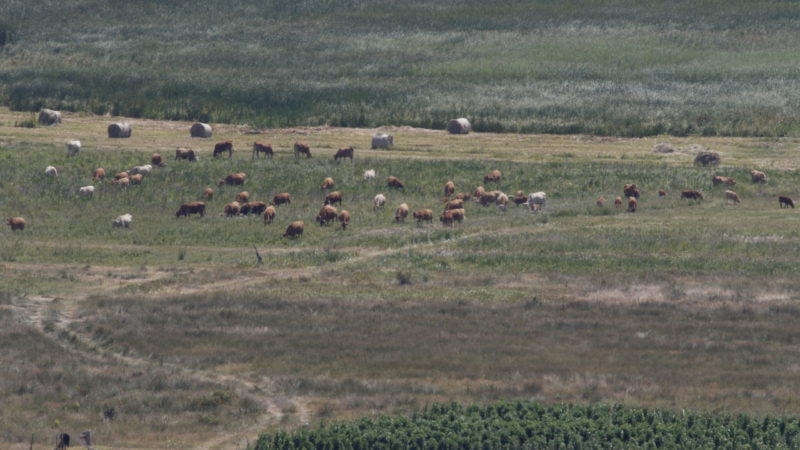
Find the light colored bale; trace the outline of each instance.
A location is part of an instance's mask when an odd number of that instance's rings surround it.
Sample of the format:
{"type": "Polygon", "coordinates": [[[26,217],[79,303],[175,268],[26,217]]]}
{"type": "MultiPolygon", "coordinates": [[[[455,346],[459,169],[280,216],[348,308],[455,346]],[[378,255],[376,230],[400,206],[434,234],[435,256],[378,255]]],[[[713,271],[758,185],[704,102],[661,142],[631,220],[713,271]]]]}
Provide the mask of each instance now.
{"type": "Polygon", "coordinates": [[[721,159],[719,153],[709,151],[705,151],[697,154],[694,160],[694,164],[698,165],[707,166],[719,166],[721,159]]]}
{"type": "Polygon", "coordinates": [[[468,119],[465,118],[451,119],[447,126],[447,131],[452,134],[468,134],[472,129],[471,125],[468,119]]]}
{"type": "Polygon", "coordinates": [[[47,108],[41,110],[38,117],[38,123],[44,126],[55,125],[61,123],[61,112],[48,109],[47,108]]]}
{"type": "Polygon", "coordinates": [[[378,149],[376,148],[389,149],[393,144],[393,136],[385,133],[379,133],[372,136],[371,149],[378,149]]]}
{"type": "Polygon", "coordinates": [[[657,153],[672,153],[676,151],[675,147],[668,143],[658,143],[653,147],[652,152],[657,153]]]}
{"type": "Polygon", "coordinates": [[[119,123],[114,123],[108,126],[108,138],[129,138],[132,132],[130,124],[123,122],[117,122],[119,123]]]}
{"type": "Polygon", "coordinates": [[[212,129],[209,124],[197,122],[192,125],[190,129],[190,133],[191,137],[208,138],[212,136],[212,129]]]}

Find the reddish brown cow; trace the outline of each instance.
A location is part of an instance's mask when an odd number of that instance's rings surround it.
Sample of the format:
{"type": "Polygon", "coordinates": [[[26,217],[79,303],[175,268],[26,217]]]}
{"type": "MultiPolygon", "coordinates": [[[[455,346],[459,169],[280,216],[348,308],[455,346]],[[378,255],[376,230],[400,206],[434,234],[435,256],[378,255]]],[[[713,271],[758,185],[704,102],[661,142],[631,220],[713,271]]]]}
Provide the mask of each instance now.
{"type": "Polygon", "coordinates": [[[465,210],[463,209],[455,209],[453,210],[449,210],[452,216],[454,221],[459,223],[463,221],[465,217],[465,210]]]}
{"type": "Polygon", "coordinates": [[[14,217],[9,219],[8,217],[7,222],[10,227],[12,231],[20,231],[24,230],[26,223],[25,218],[21,217],[14,217]]]}
{"type": "Polygon", "coordinates": [[[136,174],[129,177],[128,177],[130,184],[135,185],[140,185],[142,181],[144,176],[141,174],[136,174]]]}
{"type": "Polygon", "coordinates": [[[241,209],[241,204],[235,201],[228,204],[224,207],[224,214],[226,217],[230,217],[235,216],[239,214],[241,209]]]}
{"type": "Polygon", "coordinates": [[[121,172],[116,174],[115,173],[114,180],[119,180],[124,178],[128,178],[129,176],[128,172],[121,172]]]}
{"type": "Polygon", "coordinates": [[[188,160],[191,162],[196,162],[197,158],[194,151],[190,149],[178,148],[176,152],[175,160],[183,159],[188,160]]]}
{"type": "Polygon", "coordinates": [[[636,197],[632,196],[628,198],[628,212],[636,212],[638,206],[638,202],[636,197]]]}
{"type": "Polygon", "coordinates": [[[294,154],[296,158],[299,158],[300,154],[305,154],[307,158],[311,158],[311,154],[309,145],[305,143],[301,142],[295,142],[294,145],[294,154]]]}
{"type": "Polygon", "coordinates": [[[252,158],[254,159],[258,158],[259,154],[264,153],[265,158],[270,157],[268,158],[272,159],[274,152],[271,143],[266,143],[254,142],[252,150],[252,158]]]}
{"type": "Polygon", "coordinates": [[[321,185],[321,189],[323,190],[327,190],[332,188],[336,185],[333,179],[334,178],[328,177],[323,180],[323,184],[321,185]]]}
{"type": "Polygon", "coordinates": [[[353,160],[354,151],[353,147],[343,147],[338,149],[334,156],[334,159],[338,161],[341,157],[343,159],[345,158],[349,158],[353,160]]]}
{"type": "Polygon", "coordinates": [[[212,156],[215,157],[225,152],[229,152],[229,158],[232,158],[233,146],[232,141],[228,140],[229,141],[224,141],[216,143],[213,152],[212,156]]]}
{"type": "Polygon", "coordinates": [[[96,168],[93,173],[93,179],[96,181],[103,180],[105,177],[105,170],[102,168],[96,168]]]}
{"type": "Polygon", "coordinates": [[[130,184],[130,179],[126,177],[126,178],[115,179],[111,181],[111,184],[122,187],[123,188],[127,188],[130,184]]]}
{"type": "Polygon", "coordinates": [[[304,227],[304,223],[301,221],[296,221],[291,223],[283,234],[284,237],[297,237],[303,234],[304,227]]]}
{"type": "Polygon", "coordinates": [[[283,204],[290,204],[291,202],[291,195],[288,193],[282,193],[275,195],[272,201],[272,204],[276,206],[283,204]]]}
{"type": "Polygon", "coordinates": [[[665,197],[667,194],[667,192],[663,189],[659,189],[658,192],[659,197],[665,197]]]}
{"type": "Polygon", "coordinates": [[[233,173],[228,175],[223,179],[220,180],[218,184],[219,186],[228,185],[243,185],[246,180],[246,173],[233,173]]]}
{"type": "Polygon", "coordinates": [[[390,188],[394,188],[402,190],[404,190],[404,186],[403,184],[397,177],[393,176],[389,176],[387,179],[387,186],[390,188]]]}
{"type": "Polygon", "coordinates": [[[433,217],[433,211],[429,209],[421,209],[413,213],[413,216],[416,221],[418,225],[422,222],[427,222],[432,223],[433,217]]]}
{"type": "Polygon", "coordinates": [[[466,201],[470,200],[471,196],[471,194],[469,193],[457,193],[454,198],[456,199],[460,199],[464,201],[466,201]]]}
{"type": "Polygon", "coordinates": [[[778,197],[779,201],[779,204],[780,208],[789,207],[794,208],[794,203],[792,199],[790,197],[786,196],[780,196],[778,197]]]}
{"type": "Polygon", "coordinates": [[[444,226],[448,226],[453,227],[453,216],[451,212],[449,211],[444,211],[440,217],[440,221],[444,226]]]}
{"type": "Polygon", "coordinates": [[[209,188],[206,188],[202,194],[202,197],[211,200],[209,199],[213,199],[214,191],[212,188],[208,187],[209,188]]]}
{"type": "Polygon", "coordinates": [[[249,192],[245,191],[244,191],[237,193],[235,197],[235,201],[242,203],[245,203],[249,201],[249,192]]]}
{"type": "Polygon", "coordinates": [[[455,200],[448,201],[445,205],[445,210],[462,209],[463,209],[464,205],[464,201],[459,199],[453,199],[455,200]]]}
{"type": "Polygon", "coordinates": [[[447,181],[444,186],[444,195],[445,197],[449,197],[455,193],[455,186],[453,181],[447,181]]]}
{"type": "Polygon", "coordinates": [[[257,215],[261,215],[265,211],[267,207],[267,203],[260,201],[255,202],[247,202],[241,205],[240,214],[246,216],[249,214],[257,215]]]}
{"type": "Polygon", "coordinates": [[[484,176],[484,183],[493,182],[497,182],[501,180],[502,176],[502,175],[501,171],[497,170],[493,170],[491,173],[484,176]]]}
{"type": "Polygon", "coordinates": [[[163,167],[166,165],[161,155],[156,153],[155,153],[151,155],[151,164],[155,167],[163,167]]]}
{"type": "Polygon", "coordinates": [[[340,206],[342,203],[343,197],[341,192],[337,191],[335,191],[326,195],[324,202],[324,205],[332,205],[338,203],[340,206]]]}
{"type": "Polygon", "coordinates": [[[409,212],[409,209],[406,203],[403,203],[396,209],[395,214],[395,219],[396,223],[399,223],[404,222],[409,212]]]}
{"type": "Polygon", "coordinates": [[[623,202],[621,197],[617,196],[615,199],[615,207],[618,209],[622,206],[623,202]]]}
{"type": "Polygon", "coordinates": [[[681,199],[703,200],[704,198],[702,193],[698,191],[694,190],[683,190],[681,194],[681,199]]]}
{"type": "Polygon", "coordinates": [[[176,213],[176,218],[179,218],[181,216],[187,216],[187,217],[191,214],[198,214],[203,218],[206,206],[206,202],[189,202],[181,205],[179,209],[176,213]]]}
{"type": "Polygon", "coordinates": [[[265,210],[263,215],[264,219],[264,223],[265,225],[270,224],[274,221],[276,215],[276,211],[275,207],[270,205],[271,206],[267,206],[265,210]]]}
{"type": "Polygon", "coordinates": [[[348,225],[351,218],[351,217],[350,213],[346,210],[342,210],[338,217],[338,219],[341,225],[343,230],[345,230],[348,225]]]}
{"type": "Polygon", "coordinates": [[[320,226],[324,226],[331,222],[336,220],[338,215],[338,211],[335,207],[328,205],[323,205],[315,219],[320,226]]]}

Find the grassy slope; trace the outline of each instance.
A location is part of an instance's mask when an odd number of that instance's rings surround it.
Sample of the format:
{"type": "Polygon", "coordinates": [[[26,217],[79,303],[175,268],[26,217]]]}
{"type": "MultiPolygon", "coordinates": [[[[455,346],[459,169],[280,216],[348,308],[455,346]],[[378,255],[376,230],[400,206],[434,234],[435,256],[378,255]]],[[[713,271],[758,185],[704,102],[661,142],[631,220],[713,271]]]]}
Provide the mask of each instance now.
{"type": "Polygon", "coordinates": [[[640,405],[797,414],[797,345],[798,239],[794,210],[778,210],[776,194],[798,197],[796,140],[712,138],[602,139],[580,136],[477,134],[456,137],[428,130],[394,128],[397,147],[389,151],[366,150],[372,130],[324,128],[278,129],[247,136],[245,127],[215,125],[215,139],[234,139],[234,159],[212,160],[210,140],[189,139],[187,123],[134,120],[133,138],[115,141],[104,137],[105,124],[118,119],[70,114],[59,127],[27,129],[11,126],[27,116],[0,109],[0,216],[25,215],[30,225],[22,234],[0,228],[0,309],[7,340],[20,343],[0,353],[13,376],[1,376],[0,395],[16,408],[6,409],[4,443],[25,442],[34,432],[40,441],[60,429],[94,428],[100,443],[159,448],[167,438],[179,446],[217,436],[252,438],[256,431],[365,414],[405,412],[435,400],[490,401],[507,397],[576,402],[613,401],[640,405]],[[472,190],[494,167],[504,171],[503,191],[548,191],[547,212],[535,216],[513,206],[506,213],[469,204],[466,223],[454,228],[392,224],[392,208],[400,202],[438,210],[442,184],[452,178],[460,190],[472,190]],[[218,214],[238,189],[220,189],[205,218],[174,219],[178,203],[197,199],[202,189],[232,170],[250,174],[245,188],[258,200],[286,190],[295,195],[292,205],[279,208],[278,223],[266,227],[257,219],[225,219],[218,214]],[[168,155],[179,145],[199,149],[200,163],[172,162],[147,177],[144,184],[122,192],[103,182],[93,200],[79,200],[75,194],[98,165],[113,173],[146,162],[153,151],[168,155]],[[318,186],[326,175],[334,177],[354,220],[347,232],[312,224],[323,195],[318,186]],[[625,182],[635,182],[643,189],[639,214],[596,208],[596,196],[615,197],[625,182]],[[37,372],[41,363],[18,356],[23,346],[38,346],[41,358],[53,360],[61,347],[89,369],[64,367],[64,376],[37,372]],[[744,204],[733,208],[710,182],[712,174],[734,175],[744,204]],[[708,170],[691,166],[690,143],[722,152],[723,167],[708,170]],[[272,141],[280,150],[273,161],[251,161],[247,147],[254,139],[272,141]],[[159,394],[157,379],[162,368],[181,375],[183,388],[167,398],[159,394]],[[315,157],[296,162],[287,149],[298,138],[310,142],[315,157]],[[295,242],[279,237],[287,222],[305,220],[307,233],[295,242]],[[708,199],[701,203],[680,201],[677,192],[685,187],[703,190],[708,199]],[[131,230],[112,230],[109,220],[128,211],[135,216],[131,230]],[[333,162],[335,147],[356,145],[355,162],[333,162]],[[391,173],[406,181],[406,193],[388,192],[382,180],[391,173]],[[80,138],[84,145],[78,158],[66,158],[65,139],[80,138]],[[767,170],[771,182],[753,185],[746,176],[752,167],[767,170]],[[371,198],[380,191],[390,196],[386,211],[372,212],[371,198]],[[666,139],[680,150],[669,155],[651,153],[652,145],[666,139]],[[118,420],[102,423],[100,413],[111,405],[119,412],[118,420]],[[117,380],[99,393],[81,389],[108,379],[117,380]],[[59,179],[45,179],[41,173],[49,163],[59,168],[59,179]],[[365,184],[361,172],[375,167],[379,179],[365,184]],[[254,265],[253,243],[263,253],[265,265],[254,265]],[[156,382],[116,376],[141,372],[156,382]],[[671,192],[664,200],[654,194],[661,187],[671,192]],[[64,381],[52,393],[52,375],[64,381]]]}
{"type": "Polygon", "coordinates": [[[755,9],[746,1],[671,2],[620,0],[609,2],[515,2],[450,1],[384,2],[307,0],[302,2],[209,1],[201,8],[191,1],[145,4],[118,1],[32,2],[9,0],[0,13],[0,31],[6,30],[11,40],[0,48],[0,101],[22,110],[37,110],[40,106],[158,118],[217,121],[276,126],[326,123],[349,126],[397,124],[442,128],[450,117],[468,116],[478,130],[562,133],[586,132],[610,135],[696,134],[717,135],[798,135],[798,22],[800,10],[796,2],[767,2],[755,9]]]}

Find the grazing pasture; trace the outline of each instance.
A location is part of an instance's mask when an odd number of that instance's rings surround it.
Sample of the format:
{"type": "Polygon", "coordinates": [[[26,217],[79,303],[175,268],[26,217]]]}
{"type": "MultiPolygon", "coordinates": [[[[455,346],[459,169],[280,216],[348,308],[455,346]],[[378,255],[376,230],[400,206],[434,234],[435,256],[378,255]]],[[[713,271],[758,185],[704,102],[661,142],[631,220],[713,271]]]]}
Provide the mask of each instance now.
{"type": "Polygon", "coordinates": [[[316,127],[257,130],[244,126],[215,124],[212,143],[189,137],[189,123],[66,113],[55,127],[14,127],[26,114],[0,109],[0,218],[25,217],[25,230],[0,229],[0,424],[0,445],[26,449],[31,435],[41,444],[60,431],[92,429],[98,445],[162,448],[167,440],[175,447],[232,448],[261,433],[355,416],[410,412],[434,401],[491,402],[502,398],[581,403],[614,402],[638,406],[791,415],[800,414],[799,306],[800,216],[775,202],[778,196],[800,197],[800,140],[793,138],[603,138],[581,135],[452,134],[408,127],[369,129],[316,127]],[[493,169],[503,176],[485,188],[507,194],[545,192],[548,204],[537,213],[511,203],[504,210],[465,200],[465,220],[446,227],[437,221],[445,206],[442,185],[451,180],[460,192],[472,192],[493,169]],[[122,188],[92,177],[96,167],[113,174],[150,163],[152,153],[171,155],[178,146],[195,150],[200,161],[166,159],[164,167],[153,166],[140,184],[122,188]],[[269,202],[277,193],[291,193],[291,203],[278,205],[272,224],[256,216],[224,218],[223,208],[245,189],[251,202],[269,202]],[[327,193],[319,183],[330,176],[351,218],[346,229],[314,223],[327,193]],[[635,215],[596,201],[622,196],[624,184],[635,184],[640,193],[635,215]],[[433,210],[433,224],[395,221],[395,209],[404,202],[410,211],[433,210]],[[105,127],[116,121],[127,121],[137,131],[128,139],[108,139],[105,127]],[[740,204],[728,204],[725,185],[713,186],[713,176],[735,177],[740,204]],[[695,166],[694,156],[707,148],[722,155],[719,167],[695,166]],[[181,204],[205,200],[205,216],[174,217],[181,204]],[[252,159],[252,141],[272,142],[273,159],[252,159]],[[230,158],[211,158],[215,142],[230,140],[236,149],[230,158]],[[244,186],[216,186],[218,179],[239,171],[248,174],[244,186]],[[391,149],[369,149],[376,131],[394,135],[391,149]],[[293,143],[307,141],[315,157],[294,158],[293,143]],[[293,221],[305,222],[303,235],[289,239],[281,236],[293,221]],[[354,161],[334,161],[337,148],[354,146],[354,161]],[[82,142],[80,153],[68,158],[63,143],[74,138],[82,142]],[[680,200],[682,190],[702,191],[704,201],[680,200]],[[749,182],[752,169],[769,173],[768,183],[749,182]],[[112,220],[127,213],[134,218],[128,227],[113,227],[112,220]],[[402,179],[404,191],[385,186],[389,175],[402,179]],[[666,141],[677,151],[655,154],[653,146],[666,141]],[[373,198],[380,192],[387,197],[385,208],[373,209],[373,198]],[[86,185],[96,186],[91,198],[77,194],[86,185]],[[43,174],[48,164],[58,168],[58,178],[43,174]],[[213,198],[201,197],[207,186],[215,186],[213,198]]]}

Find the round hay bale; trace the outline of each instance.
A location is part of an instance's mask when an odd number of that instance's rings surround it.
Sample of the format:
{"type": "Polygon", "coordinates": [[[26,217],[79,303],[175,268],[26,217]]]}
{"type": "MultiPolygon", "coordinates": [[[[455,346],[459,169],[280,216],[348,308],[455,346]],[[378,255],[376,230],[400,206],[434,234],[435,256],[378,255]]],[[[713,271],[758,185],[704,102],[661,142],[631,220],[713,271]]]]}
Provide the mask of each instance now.
{"type": "Polygon", "coordinates": [[[465,118],[460,118],[456,119],[452,119],[447,126],[447,131],[452,134],[468,134],[472,130],[470,122],[465,118]]]}
{"type": "Polygon", "coordinates": [[[718,166],[720,163],[720,155],[715,152],[707,152],[699,152],[694,160],[694,164],[705,166],[718,166]]]}
{"type": "Polygon", "coordinates": [[[393,136],[385,133],[379,133],[372,136],[371,149],[375,149],[379,148],[388,149],[393,145],[393,136]]]}
{"type": "Polygon", "coordinates": [[[212,129],[209,124],[197,122],[197,123],[193,124],[190,129],[190,133],[191,137],[208,138],[212,136],[212,129]]]}
{"type": "Polygon", "coordinates": [[[657,153],[672,153],[676,151],[675,147],[668,143],[658,143],[653,147],[652,152],[657,153]]]}
{"type": "Polygon", "coordinates": [[[108,134],[109,138],[129,138],[132,132],[131,127],[128,123],[124,122],[117,122],[119,123],[114,123],[108,126],[108,134]]]}
{"type": "Polygon", "coordinates": [[[38,117],[38,123],[44,126],[55,125],[61,123],[61,112],[48,109],[47,108],[41,110],[38,117]]]}

